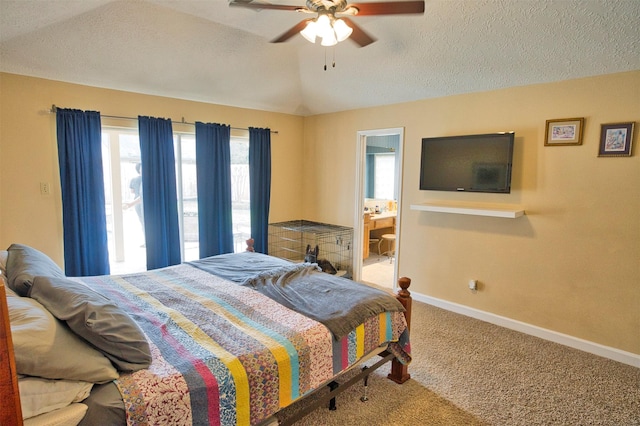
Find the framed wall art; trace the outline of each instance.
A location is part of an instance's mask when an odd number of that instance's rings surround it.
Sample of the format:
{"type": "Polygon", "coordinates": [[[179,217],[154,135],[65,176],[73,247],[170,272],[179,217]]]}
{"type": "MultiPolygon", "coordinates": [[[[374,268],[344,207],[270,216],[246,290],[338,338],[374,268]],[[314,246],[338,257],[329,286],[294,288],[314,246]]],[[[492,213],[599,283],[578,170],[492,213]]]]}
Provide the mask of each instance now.
{"type": "Polygon", "coordinates": [[[627,122],[625,123],[618,123],[602,124],[599,151],[598,156],[603,157],[612,157],[631,156],[631,152],[634,129],[634,122],[627,122]]]}
{"type": "Polygon", "coordinates": [[[561,119],[547,120],[546,123],[545,146],[555,146],[578,145],[582,145],[582,134],[584,123],[584,118],[568,118],[566,119],[561,119]]]}

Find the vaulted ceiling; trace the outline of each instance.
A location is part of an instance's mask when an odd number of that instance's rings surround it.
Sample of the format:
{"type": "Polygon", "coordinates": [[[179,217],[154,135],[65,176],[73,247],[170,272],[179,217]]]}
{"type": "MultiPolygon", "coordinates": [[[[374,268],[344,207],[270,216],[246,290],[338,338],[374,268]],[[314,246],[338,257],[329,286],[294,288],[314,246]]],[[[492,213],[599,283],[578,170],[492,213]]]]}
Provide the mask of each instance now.
{"type": "MultiPolygon", "coordinates": [[[[289,11],[267,10],[256,11],[228,6],[226,0],[151,0],[129,1],[95,0],[0,0],[0,71],[107,88],[307,116],[359,108],[640,69],[640,0],[426,0],[425,15],[363,16],[351,18],[378,41],[361,49],[349,39],[330,49],[309,42],[297,35],[284,44],[268,42],[308,16],[289,11]]],[[[272,0],[274,4],[305,5],[304,0],[272,0]]]]}

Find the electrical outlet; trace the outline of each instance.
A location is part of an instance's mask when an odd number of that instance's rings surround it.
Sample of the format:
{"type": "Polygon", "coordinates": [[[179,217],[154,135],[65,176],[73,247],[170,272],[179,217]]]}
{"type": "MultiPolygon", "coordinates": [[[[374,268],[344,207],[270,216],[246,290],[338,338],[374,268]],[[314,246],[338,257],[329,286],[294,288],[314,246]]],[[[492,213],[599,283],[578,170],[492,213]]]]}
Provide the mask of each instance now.
{"type": "Polygon", "coordinates": [[[478,287],[478,281],[476,280],[470,280],[468,284],[470,290],[475,291],[477,291],[478,287]]]}
{"type": "Polygon", "coordinates": [[[40,185],[40,189],[41,195],[50,195],[51,191],[50,184],[47,182],[41,182],[40,185]]]}

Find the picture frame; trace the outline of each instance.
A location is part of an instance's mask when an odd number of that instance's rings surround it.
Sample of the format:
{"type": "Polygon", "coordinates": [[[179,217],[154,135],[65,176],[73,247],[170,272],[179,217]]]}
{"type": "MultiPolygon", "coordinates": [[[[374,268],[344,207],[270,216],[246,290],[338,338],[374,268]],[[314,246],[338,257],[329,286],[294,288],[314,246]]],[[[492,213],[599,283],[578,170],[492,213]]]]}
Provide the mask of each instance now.
{"type": "Polygon", "coordinates": [[[584,122],[584,117],[579,117],[577,118],[571,118],[547,120],[546,123],[545,146],[556,146],[581,145],[582,141],[584,122]]]}
{"type": "Polygon", "coordinates": [[[617,123],[601,124],[601,135],[598,156],[601,157],[616,157],[631,156],[634,128],[634,122],[625,122],[621,123],[617,123]]]}

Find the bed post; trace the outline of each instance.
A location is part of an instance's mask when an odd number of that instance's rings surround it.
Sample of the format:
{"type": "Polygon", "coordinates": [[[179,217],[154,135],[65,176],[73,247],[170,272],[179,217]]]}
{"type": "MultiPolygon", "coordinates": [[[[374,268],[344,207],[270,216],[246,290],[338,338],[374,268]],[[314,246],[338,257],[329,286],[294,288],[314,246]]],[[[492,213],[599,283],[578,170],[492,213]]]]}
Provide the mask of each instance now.
{"type": "Polygon", "coordinates": [[[255,242],[253,238],[250,238],[246,240],[246,244],[247,246],[246,251],[251,252],[255,252],[254,246],[254,242],[255,242]]]}
{"type": "MultiPolygon", "coordinates": [[[[408,289],[411,283],[411,279],[407,277],[400,277],[398,283],[400,288],[396,295],[397,300],[405,307],[405,316],[408,329],[410,329],[412,302],[412,298],[408,289]]],[[[401,384],[410,379],[410,375],[408,372],[408,366],[401,363],[396,359],[394,358],[391,365],[391,373],[386,377],[395,382],[401,384]]]]}
{"type": "Polygon", "coordinates": [[[11,332],[4,280],[0,277],[0,364],[2,367],[0,371],[0,399],[2,402],[0,409],[0,425],[23,425],[16,369],[11,332]]]}

